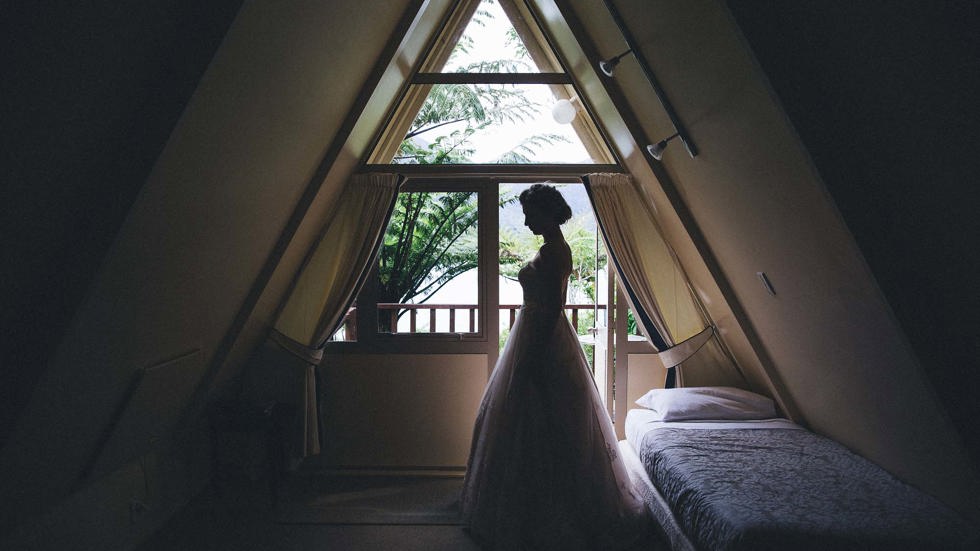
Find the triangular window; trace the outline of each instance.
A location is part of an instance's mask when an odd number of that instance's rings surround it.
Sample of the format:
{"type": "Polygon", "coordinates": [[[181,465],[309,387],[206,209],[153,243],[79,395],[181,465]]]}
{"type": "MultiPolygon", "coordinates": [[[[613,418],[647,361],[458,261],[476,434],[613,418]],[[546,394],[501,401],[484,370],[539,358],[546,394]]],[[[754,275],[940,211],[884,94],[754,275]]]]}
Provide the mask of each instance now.
{"type": "Polygon", "coordinates": [[[429,50],[368,160],[370,164],[612,164],[615,160],[566,72],[526,6],[513,0],[466,0],[460,3],[429,50]]]}

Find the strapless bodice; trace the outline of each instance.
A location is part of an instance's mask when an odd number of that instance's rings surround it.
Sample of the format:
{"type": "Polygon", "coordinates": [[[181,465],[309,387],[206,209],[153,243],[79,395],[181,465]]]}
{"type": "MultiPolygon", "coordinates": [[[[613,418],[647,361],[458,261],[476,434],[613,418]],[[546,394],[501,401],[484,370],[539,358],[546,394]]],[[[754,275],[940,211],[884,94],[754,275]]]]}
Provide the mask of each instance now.
{"type": "Polygon", "coordinates": [[[527,309],[536,308],[541,308],[549,304],[563,305],[565,300],[568,278],[566,274],[559,282],[546,280],[532,261],[521,268],[518,274],[518,280],[523,290],[523,308],[527,309]],[[548,294],[557,292],[560,299],[556,300],[548,294]]]}

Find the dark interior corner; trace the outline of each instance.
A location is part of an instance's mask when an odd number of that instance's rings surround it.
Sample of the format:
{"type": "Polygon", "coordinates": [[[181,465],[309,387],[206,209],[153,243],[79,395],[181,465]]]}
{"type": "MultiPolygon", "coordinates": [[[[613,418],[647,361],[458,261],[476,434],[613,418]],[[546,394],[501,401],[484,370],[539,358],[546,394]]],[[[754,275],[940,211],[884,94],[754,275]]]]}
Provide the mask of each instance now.
{"type": "Polygon", "coordinates": [[[92,4],[17,2],[4,8],[2,57],[5,76],[0,82],[2,132],[0,201],[3,205],[2,230],[3,263],[0,326],[5,328],[0,350],[0,442],[5,440],[84,295],[135,198],[241,4],[241,0],[200,3],[181,0],[92,4]]]}
{"type": "Polygon", "coordinates": [[[729,7],[815,164],[912,345],[947,412],[959,428],[975,460],[980,460],[980,433],[971,429],[980,414],[980,403],[975,398],[980,389],[980,295],[975,287],[980,261],[976,253],[980,234],[978,175],[980,168],[977,104],[980,82],[976,61],[980,55],[980,13],[973,2],[913,3],[860,2],[782,3],[729,0],[729,7]]]}

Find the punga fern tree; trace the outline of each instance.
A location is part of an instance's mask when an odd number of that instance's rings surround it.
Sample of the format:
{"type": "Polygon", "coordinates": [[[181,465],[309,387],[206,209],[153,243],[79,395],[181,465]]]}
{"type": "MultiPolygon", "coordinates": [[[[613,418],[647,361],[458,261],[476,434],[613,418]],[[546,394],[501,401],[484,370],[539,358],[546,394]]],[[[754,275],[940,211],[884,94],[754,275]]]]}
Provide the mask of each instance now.
{"type": "MultiPolygon", "coordinates": [[[[393,160],[394,163],[422,164],[453,164],[469,162],[474,152],[471,141],[474,136],[491,126],[511,122],[520,122],[538,114],[544,107],[528,97],[521,87],[510,84],[437,84],[432,86],[427,97],[412,123],[393,160]]],[[[456,73],[507,73],[528,71],[531,65],[531,59],[523,43],[512,28],[508,30],[507,42],[513,55],[508,59],[482,60],[456,67],[456,73]]],[[[511,164],[530,163],[536,150],[545,145],[569,141],[564,136],[540,132],[500,155],[494,162],[511,164]]],[[[450,58],[450,63],[472,51],[476,46],[471,37],[464,35],[455,46],[450,58]]],[[[485,10],[478,10],[474,17],[476,24],[482,24],[494,15],[485,10]]]]}
{"type": "MultiPolygon", "coordinates": [[[[455,277],[477,266],[478,256],[476,220],[478,216],[476,194],[472,192],[448,192],[430,193],[421,192],[400,194],[379,255],[379,302],[396,303],[423,302],[455,277]]],[[[387,330],[393,327],[397,313],[392,311],[379,319],[381,330],[387,330]]]]}
{"type": "MultiPolygon", "coordinates": [[[[468,192],[440,193],[404,193],[399,195],[379,256],[379,303],[422,303],[454,278],[478,266],[477,219],[476,195],[468,192]]],[[[476,134],[492,125],[525,120],[539,113],[543,107],[528,97],[520,87],[512,85],[435,84],[431,89],[402,142],[393,162],[417,164],[453,164],[470,162],[475,150],[471,140],[476,134]]],[[[530,59],[527,50],[512,29],[508,38],[513,58],[476,62],[456,68],[457,72],[521,72],[529,69],[530,59]]],[[[568,139],[554,134],[537,134],[499,156],[497,163],[530,163],[537,148],[568,139]]],[[[400,313],[381,310],[378,321],[382,330],[392,329],[400,313]]],[[[476,46],[465,36],[457,43],[452,56],[464,55],[476,46]]],[[[484,10],[478,10],[475,21],[494,16],[484,10]]],[[[513,197],[504,197],[501,202],[514,201],[513,197]]]]}

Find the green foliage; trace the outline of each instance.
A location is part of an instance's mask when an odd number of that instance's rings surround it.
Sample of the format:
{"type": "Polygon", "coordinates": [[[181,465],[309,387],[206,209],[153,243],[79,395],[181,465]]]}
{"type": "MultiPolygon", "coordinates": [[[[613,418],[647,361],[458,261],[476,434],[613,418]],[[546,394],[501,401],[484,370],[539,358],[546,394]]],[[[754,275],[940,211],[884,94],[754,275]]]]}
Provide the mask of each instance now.
{"type": "Polygon", "coordinates": [[[469,138],[476,130],[472,128],[454,131],[450,135],[437,137],[432,143],[423,144],[407,139],[401,144],[398,155],[394,161],[403,162],[408,159],[417,164],[455,164],[467,162],[474,150],[467,145],[469,138]]]}
{"type": "MultiPolygon", "coordinates": [[[[454,278],[478,266],[478,234],[477,230],[478,210],[477,195],[473,192],[417,192],[399,194],[379,255],[379,303],[423,303],[454,278]]],[[[498,208],[517,201],[516,195],[504,195],[499,198],[498,208]]],[[[379,319],[381,330],[389,329],[393,319],[379,319]]]]}
{"type": "Polygon", "coordinates": [[[534,135],[526,139],[509,151],[504,153],[496,159],[495,163],[512,164],[526,164],[534,162],[533,157],[539,147],[546,145],[550,145],[559,142],[569,142],[568,138],[557,134],[546,133],[534,135]]]}
{"type": "Polygon", "coordinates": [[[517,33],[515,28],[512,27],[507,30],[506,44],[514,49],[516,56],[520,59],[530,59],[530,55],[523,41],[517,33]]]}
{"type": "Polygon", "coordinates": [[[581,335],[588,333],[588,330],[592,328],[594,324],[595,314],[594,310],[579,310],[578,317],[578,325],[576,328],[576,332],[581,335]]]}
{"type": "MultiPolygon", "coordinates": [[[[578,215],[563,226],[562,230],[571,250],[573,267],[569,282],[568,303],[590,303],[596,300],[596,232],[585,225],[585,215],[578,215]]],[[[502,277],[516,281],[518,273],[522,266],[531,259],[543,242],[541,237],[526,231],[516,231],[512,229],[500,227],[500,244],[499,257],[500,273],[502,277]]],[[[600,268],[605,266],[607,259],[604,248],[600,246],[598,261],[600,268]]]]}
{"type": "MultiPolygon", "coordinates": [[[[537,114],[542,107],[527,97],[523,90],[512,85],[434,84],[413,122],[394,159],[395,163],[430,164],[468,163],[474,151],[469,141],[475,134],[491,125],[522,121],[537,114]],[[448,135],[435,137],[430,143],[422,139],[426,134],[450,124],[454,128],[448,135]]],[[[542,146],[568,140],[561,136],[553,134],[539,134],[526,139],[510,151],[504,153],[496,162],[503,163],[529,163],[534,152],[542,146]]],[[[508,65],[506,61],[476,63],[475,68],[500,69],[495,64],[508,65]]]]}
{"type": "MultiPolygon", "coordinates": [[[[474,135],[490,126],[510,122],[521,122],[541,112],[542,106],[528,98],[522,89],[510,84],[438,84],[433,86],[393,159],[394,163],[427,164],[456,164],[469,162],[474,152],[470,141],[474,135]],[[426,140],[434,130],[449,126],[453,129],[446,135],[426,140]]],[[[525,72],[531,69],[531,61],[525,46],[512,28],[505,39],[512,49],[511,58],[474,62],[458,68],[457,73],[504,73],[525,72]]],[[[556,134],[538,134],[527,139],[493,162],[511,164],[530,163],[536,150],[543,146],[569,140],[556,134]]],[[[454,48],[450,58],[450,63],[461,55],[469,53],[477,47],[469,36],[464,34],[454,48]]],[[[483,26],[493,15],[482,8],[474,14],[473,23],[483,26]]]]}
{"type": "MultiPolygon", "coordinates": [[[[477,266],[478,258],[476,221],[478,216],[476,194],[472,192],[441,192],[437,193],[400,193],[391,220],[385,234],[383,245],[379,253],[379,302],[403,303],[424,301],[455,277],[477,266]]],[[[382,327],[387,327],[384,323],[392,320],[381,320],[382,327]]]]}
{"type": "Polygon", "coordinates": [[[632,308],[627,310],[627,333],[630,335],[643,335],[639,328],[637,322],[633,313],[632,308]]]}
{"type": "Polygon", "coordinates": [[[563,226],[563,232],[571,250],[573,263],[569,289],[569,302],[579,303],[594,302],[597,297],[597,277],[596,266],[598,261],[599,267],[605,266],[607,260],[604,247],[600,246],[597,259],[596,243],[597,235],[595,230],[591,229],[585,225],[585,217],[581,215],[575,217],[563,226]]]}
{"type": "Polygon", "coordinates": [[[522,231],[501,227],[499,231],[499,271],[501,276],[516,282],[520,268],[531,259],[543,243],[542,238],[527,231],[522,231]]]}
{"type": "Polygon", "coordinates": [[[504,328],[499,332],[498,345],[498,351],[502,351],[509,337],[510,332],[510,328],[504,328]]]}

